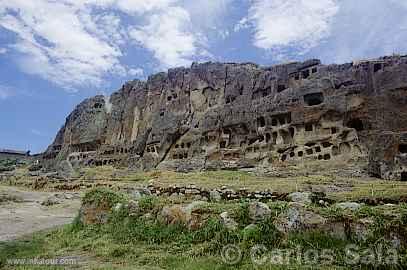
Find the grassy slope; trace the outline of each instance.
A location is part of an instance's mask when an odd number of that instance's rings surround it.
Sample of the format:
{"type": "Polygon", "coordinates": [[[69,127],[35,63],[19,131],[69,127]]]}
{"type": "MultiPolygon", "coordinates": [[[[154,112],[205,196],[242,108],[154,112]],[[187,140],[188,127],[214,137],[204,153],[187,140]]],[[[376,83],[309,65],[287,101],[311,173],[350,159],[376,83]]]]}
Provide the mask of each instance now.
{"type": "MultiPolygon", "coordinates": [[[[347,244],[354,243],[364,247],[374,247],[380,237],[363,241],[342,240],[319,232],[294,234],[284,237],[277,232],[272,223],[274,218],[285,209],[287,203],[279,202],[268,203],[273,212],[273,216],[258,225],[257,229],[250,231],[242,230],[249,222],[247,218],[247,204],[244,202],[210,203],[204,211],[210,215],[208,221],[202,229],[197,231],[190,231],[181,225],[174,225],[168,226],[153,220],[145,220],[140,217],[129,217],[126,208],[112,215],[108,224],[99,226],[84,226],[77,220],[71,225],[49,232],[36,233],[32,238],[28,239],[5,243],[0,243],[0,265],[8,269],[44,269],[44,267],[12,267],[4,263],[8,258],[54,258],[68,256],[74,256],[85,263],[82,269],[212,269],[253,269],[253,265],[248,257],[251,247],[257,244],[264,244],[268,249],[279,248],[295,248],[300,245],[303,249],[311,248],[321,250],[327,248],[334,249],[339,256],[335,267],[331,269],[347,269],[342,261],[343,249],[347,244]],[[222,262],[220,251],[226,244],[236,244],[244,252],[244,258],[242,262],[236,265],[230,266],[222,262]],[[235,232],[228,232],[219,222],[216,217],[224,210],[228,210],[239,223],[240,229],[235,232]]],[[[405,227],[407,220],[407,209],[404,204],[390,209],[381,207],[365,207],[356,212],[341,211],[335,208],[320,208],[316,206],[309,206],[314,210],[325,216],[341,218],[371,217],[375,219],[375,229],[378,236],[390,221],[385,215],[399,214],[390,222],[394,225],[405,227]]],[[[146,197],[141,202],[142,213],[157,212],[168,200],[146,197]]],[[[102,198],[96,192],[85,195],[85,200],[98,200],[102,198]]],[[[302,267],[292,264],[290,269],[330,269],[326,266],[320,267],[302,267]]],[[[287,269],[287,266],[269,266],[255,269],[287,269]]],[[[108,194],[109,200],[116,202],[124,198],[108,194]]],[[[372,269],[369,265],[358,269],[372,269]]]]}

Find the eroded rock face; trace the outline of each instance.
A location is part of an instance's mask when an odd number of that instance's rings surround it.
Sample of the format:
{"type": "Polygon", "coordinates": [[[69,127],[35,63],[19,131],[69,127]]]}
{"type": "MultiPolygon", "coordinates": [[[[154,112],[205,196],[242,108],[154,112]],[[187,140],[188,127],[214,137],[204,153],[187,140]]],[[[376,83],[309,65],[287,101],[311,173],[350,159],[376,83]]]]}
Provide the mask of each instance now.
{"type": "Polygon", "coordinates": [[[262,166],[279,168],[291,164],[315,161],[335,164],[339,161],[351,162],[359,160],[370,160],[370,173],[388,179],[407,179],[406,139],[407,111],[407,57],[394,56],[368,61],[338,65],[323,65],[317,60],[266,67],[253,64],[214,63],[194,64],[189,68],[177,68],[150,77],[146,82],[132,81],[127,83],[109,98],[98,96],[84,101],[71,113],[52,144],[44,154],[44,161],[50,167],[63,160],[68,160],[74,166],[96,166],[110,164],[128,165],[136,169],[147,170],[154,168],[184,171],[200,169],[231,169],[262,166]],[[381,146],[381,138],[386,138],[386,146],[381,146]]]}

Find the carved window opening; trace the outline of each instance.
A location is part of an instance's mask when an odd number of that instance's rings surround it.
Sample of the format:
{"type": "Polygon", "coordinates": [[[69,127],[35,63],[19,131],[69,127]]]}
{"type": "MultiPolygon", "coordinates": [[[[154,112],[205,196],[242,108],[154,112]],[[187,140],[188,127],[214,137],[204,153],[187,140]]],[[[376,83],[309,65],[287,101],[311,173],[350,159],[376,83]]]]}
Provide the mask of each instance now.
{"type": "Polygon", "coordinates": [[[315,151],[317,152],[321,152],[321,150],[320,146],[316,146],[318,147],[315,147],[315,151]]]}
{"type": "Polygon", "coordinates": [[[266,133],[266,141],[267,143],[270,142],[271,138],[271,134],[270,133],[266,133]]]}
{"type": "Polygon", "coordinates": [[[407,152],[407,144],[400,144],[399,147],[399,152],[403,154],[406,154],[407,152]]]}
{"type": "Polygon", "coordinates": [[[310,94],[304,95],[304,102],[309,106],[314,106],[322,104],[324,102],[324,98],[322,93],[312,93],[310,94]]]}
{"type": "Polygon", "coordinates": [[[243,95],[243,92],[244,88],[242,85],[239,90],[239,95],[243,95]]]}
{"type": "Polygon", "coordinates": [[[277,92],[281,92],[287,89],[286,85],[280,84],[277,86],[277,92]]]}
{"type": "Polygon", "coordinates": [[[323,160],[330,160],[331,158],[330,154],[325,154],[323,158],[325,159],[323,160]]]}
{"type": "Polygon", "coordinates": [[[266,123],[265,118],[264,117],[260,117],[257,119],[257,123],[259,127],[265,127],[266,123]]]}
{"type": "Polygon", "coordinates": [[[282,136],[284,144],[290,144],[292,142],[292,138],[286,130],[280,130],[280,135],[282,136]]]}
{"type": "Polygon", "coordinates": [[[272,140],[273,144],[275,144],[277,140],[278,136],[278,133],[277,132],[273,132],[272,136],[273,136],[272,140]]]}
{"type": "Polygon", "coordinates": [[[287,160],[287,156],[286,155],[282,155],[281,160],[282,162],[283,160],[283,162],[287,160]]]}
{"type": "Polygon", "coordinates": [[[337,132],[337,128],[336,127],[332,127],[331,130],[331,134],[336,134],[337,132]]]}
{"type": "Polygon", "coordinates": [[[407,172],[403,171],[405,172],[401,172],[401,181],[407,181],[407,172]]]}
{"type": "Polygon", "coordinates": [[[300,77],[299,73],[296,73],[294,77],[295,80],[299,80],[300,78],[300,77]]]}
{"type": "Polygon", "coordinates": [[[306,152],[307,155],[312,155],[313,154],[313,150],[311,149],[307,149],[306,152]]]}
{"type": "Polygon", "coordinates": [[[272,127],[273,126],[277,126],[278,124],[278,123],[277,119],[273,118],[271,122],[272,127]]]}
{"type": "Polygon", "coordinates": [[[220,144],[220,148],[223,148],[221,149],[226,148],[226,141],[221,141],[220,144]]]}
{"type": "Polygon", "coordinates": [[[293,152],[291,152],[290,155],[290,157],[295,157],[295,153],[293,152]]]}
{"type": "Polygon", "coordinates": [[[310,132],[314,131],[313,130],[313,125],[311,124],[305,124],[305,131],[310,132]]]}
{"type": "Polygon", "coordinates": [[[325,148],[329,148],[328,147],[332,146],[332,143],[328,142],[322,142],[322,146],[325,148]]]}
{"type": "Polygon", "coordinates": [[[312,73],[317,73],[318,69],[315,67],[316,68],[312,68],[312,73]]]}
{"type": "Polygon", "coordinates": [[[318,156],[318,160],[322,160],[324,158],[322,157],[324,156],[320,155],[318,156]]]}
{"type": "Polygon", "coordinates": [[[374,65],[374,72],[377,72],[382,69],[382,64],[381,63],[377,63],[375,64],[374,65]]]}
{"type": "Polygon", "coordinates": [[[305,80],[306,79],[310,76],[310,71],[309,70],[306,70],[302,71],[302,76],[305,80]]]}
{"type": "Polygon", "coordinates": [[[95,103],[94,106],[95,109],[99,109],[103,107],[104,106],[100,103],[95,103]]]}
{"type": "Polygon", "coordinates": [[[183,143],[181,143],[181,148],[184,148],[185,146],[185,144],[183,143]]]}
{"type": "Polygon", "coordinates": [[[290,136],[293,138],[295,134],[295,129],[292,127],[290,127],[289,130],[290,136]]]}
{"type": "Polygon", "coordinates": [[[354,128],[357,131],[362,131],[364,130],[364,126],[362,121],[360,119],[356,118],[354,119],[349,120],[346,126],[350,128],[354,128]]]}
{"type": "Polygon", "coordinates": [[[169,101],[171,101],[172,100],[172,96],[168,96],[167,99],[169,101]]]}
{"type": "Polygon", "coordinates": [[[186,144],[188,149],[189,148],[191,147],[191,143],[189,142],[186,144]]]}
{"type": "Polygon", "coordinates": [[[299,157],[303,157],[303,153],[304,155],[303,151],[299,151],[298,154],[299,157]]]}

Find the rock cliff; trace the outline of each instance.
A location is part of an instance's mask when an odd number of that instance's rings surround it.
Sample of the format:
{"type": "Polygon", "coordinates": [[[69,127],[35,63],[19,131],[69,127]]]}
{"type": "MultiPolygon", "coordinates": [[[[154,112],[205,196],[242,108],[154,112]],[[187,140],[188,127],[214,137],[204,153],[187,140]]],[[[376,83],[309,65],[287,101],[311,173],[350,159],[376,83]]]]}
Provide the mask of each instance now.
{"type": "Polygon", "coordinates": [[[192,64],[191,68],[175,68],[149,77],[147,81],[130,81],[109,97],[98,96],[82,101],[69,116],[53,142],[43,155],[43,162],[51,166],[67,159],[74,166],[99,166],[109,164],[127,166],[140,170],[159,169],[193,170],[204,169],[232,169],[261,166],[276,167],[309,162],[335,163],[339,160],[352,163],[362,159],[369,162],[369,171],[372,175],[387,179],[407,180],[407,56],[394,56],[339,65],[323,65],[318,59],[266,67],[250,63],[214,63],[192,64]]]}

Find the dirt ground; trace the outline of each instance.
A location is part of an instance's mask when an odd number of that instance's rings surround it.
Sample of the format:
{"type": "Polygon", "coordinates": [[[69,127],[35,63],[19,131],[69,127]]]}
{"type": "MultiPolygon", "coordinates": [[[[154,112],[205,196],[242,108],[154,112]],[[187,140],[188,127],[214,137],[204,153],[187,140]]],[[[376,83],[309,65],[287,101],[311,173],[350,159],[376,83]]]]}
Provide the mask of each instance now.
{"type": "Polygon", "coordinates": [[[80,207],[80,199],[78,194],[47,192],[41,192],[25,190],[16,187],[0,186],[0,241],[12,240],[31,233],[70,223],[76,216],[80,207]],[[41,204],[48,198],[56,195],[59,199],[57,204],[46,206],[41,204]]]}

